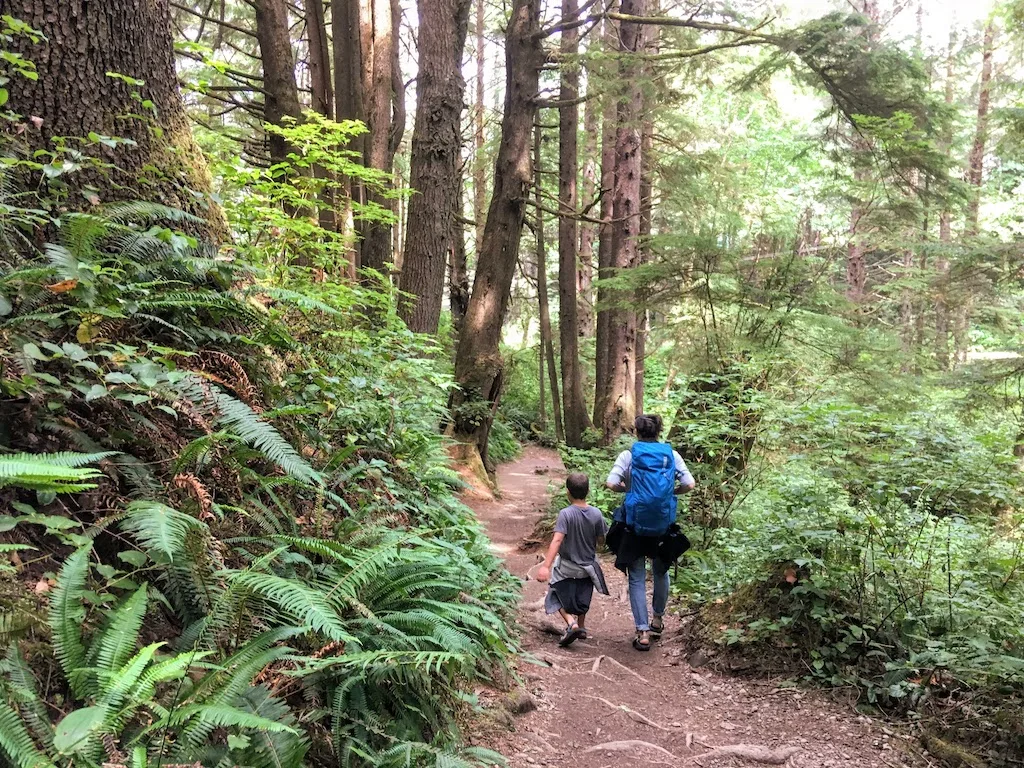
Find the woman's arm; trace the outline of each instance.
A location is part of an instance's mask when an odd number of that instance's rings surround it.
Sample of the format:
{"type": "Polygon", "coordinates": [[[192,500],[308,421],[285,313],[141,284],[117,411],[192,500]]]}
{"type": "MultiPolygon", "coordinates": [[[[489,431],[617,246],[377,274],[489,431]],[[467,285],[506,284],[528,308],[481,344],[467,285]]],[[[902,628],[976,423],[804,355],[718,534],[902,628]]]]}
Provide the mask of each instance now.
{"type": "Polygon", "coordinates": [[[536,580],[540,582],[547,582],[550,577],[550,570],[564,538],[564,533],[555,532],[553,536],[544,561],[542,565],[538,570],[535,575],[536,580]]]}

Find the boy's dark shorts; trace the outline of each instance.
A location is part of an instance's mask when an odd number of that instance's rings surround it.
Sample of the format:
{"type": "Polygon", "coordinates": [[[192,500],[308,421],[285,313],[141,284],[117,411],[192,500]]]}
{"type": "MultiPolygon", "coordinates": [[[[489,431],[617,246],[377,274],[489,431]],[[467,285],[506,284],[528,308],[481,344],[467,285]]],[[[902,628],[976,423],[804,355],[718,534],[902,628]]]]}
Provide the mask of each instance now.
{"type": "Polygon", "coordinates": [[[591,604],[594,588],[591,578],[581,578],[579,579],[565,579],[550,586],[554,591],[563,610],[572,615],[578,615],[588,613],[591,604]]]}

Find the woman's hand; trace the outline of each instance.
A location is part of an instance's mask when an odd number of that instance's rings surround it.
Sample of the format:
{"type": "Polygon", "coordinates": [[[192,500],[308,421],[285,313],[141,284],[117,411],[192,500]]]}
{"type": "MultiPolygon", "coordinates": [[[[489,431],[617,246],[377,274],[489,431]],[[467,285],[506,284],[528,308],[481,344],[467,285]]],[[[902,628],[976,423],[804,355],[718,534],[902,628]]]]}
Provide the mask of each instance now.
{"type": "Polygon", "coordinates": [[[547,582],[550,577],[550,568],[546,564],[542,564],[535,574],[535,579],[539,582],[547,582]]]}

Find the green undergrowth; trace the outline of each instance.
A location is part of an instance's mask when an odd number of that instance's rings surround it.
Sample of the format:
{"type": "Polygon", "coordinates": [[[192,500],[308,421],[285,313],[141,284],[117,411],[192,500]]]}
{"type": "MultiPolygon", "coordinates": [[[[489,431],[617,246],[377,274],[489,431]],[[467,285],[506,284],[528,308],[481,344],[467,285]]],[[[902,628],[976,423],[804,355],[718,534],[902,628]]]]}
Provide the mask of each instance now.
{"type": "MultiPolygon", "coordinates": [[[[673,589],[679,603],[699,612],[687,630],[690,640],[797,682],[845,689],[867,711],[908,719],[934,740],[960,744],[997,766],[1024,750],[1024,619],[1024,528],[1013,425],[995,418],[982,400],[962,401],[953,390],[943,395],[926,386],[879,394],[839,383],[812,396],[794,397],[790,390],[761,390],[756,449],[737,472],[715,457],[735,454],[740,434],[723,428],[738,393],[706,386],[707,376],[674,399],[687,409],[676,416],[678,446],[704,491],[680,506],[682,526],[695,545],[677,569],[673,589]]],[[[567,467],[601,481],[613,461],[615,449],[562,452],[567,467]]],[[[608,513],[618,501],[599,487],[591,500],[608,513]]]]}
{"type": "Polygon", "coordinates": [[[517,593],[468,510],[456,500],[460,479],[448,466],[439,429],[451,382],[431,342],[408,332],[396,316],[394,295],[369,275],[366,287],[323,279],[343,249],[304,219],[278,216],[284,171],[277,167],[245,181],[246,193],[225,206],[237,239],[222,251],[194,237],[202,221],[149,202],[110,205],[57,215],[17,185],[16,172],[2,178],[7,199],[0,228],[0,509],[0,762],[20,766],[197,763],[207,766],[392,765],[492,765],[498,756],[462,746],[458,724],[474,702],[466,692],[475,681],[503,681],[515,646],[506,624],[517,593]]]}

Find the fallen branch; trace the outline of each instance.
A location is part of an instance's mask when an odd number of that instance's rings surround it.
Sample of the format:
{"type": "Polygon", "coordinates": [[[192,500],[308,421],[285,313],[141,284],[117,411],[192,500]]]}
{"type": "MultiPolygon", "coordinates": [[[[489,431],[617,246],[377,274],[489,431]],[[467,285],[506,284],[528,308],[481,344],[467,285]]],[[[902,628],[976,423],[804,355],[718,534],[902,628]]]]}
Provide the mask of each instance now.
{"type": "Polygon", "coordinates": [[[755,745],[738,744],[716,747],[707,752],[689,759],[693,761],[719,757],[735,757],[769,765],[783,765],[800,751],[800,747],[784,747],[773,750],[765,746],[755,745]]]}
{"type": "Polygon", "coordinates": [[[586,694],[582,694],[584,697],[593,699],[601,702],[613,710],[624,712],[629,717],[636,722],[644,724],[666,732],[670,729],[660,725],[638,712],[622,704],[616,704],[602,697],[586,694]]]}
{"type": "Polygon", "coordinates": [[[618,752],[628,752],[640,749],[649,749],[660,753],[668,757],[673,760],[677,760],[676,756],[664,748],[649,742],[638,740],[624,740],[607,742],[593,746],[583,750],[583,754],[601,751],[618,752]]]}

